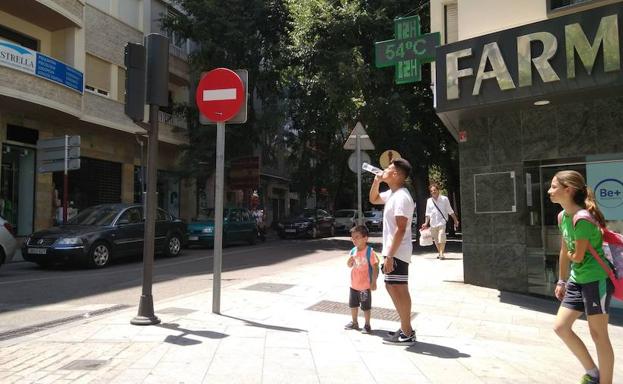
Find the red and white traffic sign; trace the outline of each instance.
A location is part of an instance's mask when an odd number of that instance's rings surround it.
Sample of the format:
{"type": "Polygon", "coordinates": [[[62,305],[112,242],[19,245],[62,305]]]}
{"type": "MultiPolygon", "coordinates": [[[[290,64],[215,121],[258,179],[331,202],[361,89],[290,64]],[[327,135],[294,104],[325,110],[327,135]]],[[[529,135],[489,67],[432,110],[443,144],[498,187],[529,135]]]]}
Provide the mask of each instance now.
{"type": "Polygon", "coordinates": [[[224,68],[218,68],[208,72],[199,82],[196,93],[196,103],[201,113],[210,120],[218,122],[223,122],[229,120],[237,114],[241,107],[245,99],[245,92],[243,83],[240,77],[232,70],[224,68]]]}

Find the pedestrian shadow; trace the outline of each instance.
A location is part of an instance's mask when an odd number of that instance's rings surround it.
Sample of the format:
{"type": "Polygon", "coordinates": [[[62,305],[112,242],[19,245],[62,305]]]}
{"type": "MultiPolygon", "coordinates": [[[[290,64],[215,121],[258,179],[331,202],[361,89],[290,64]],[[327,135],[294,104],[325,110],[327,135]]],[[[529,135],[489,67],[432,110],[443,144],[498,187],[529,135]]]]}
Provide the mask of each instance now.
{"type": "Polygon", "coordinates": [[[191,330],[184,328],[180,327],[178,323],[162,323],[155,326],[179,332],[183,334],[174,336],[173,335],[169,335],[165,338],[164,342],[178,345],[183,346],[188,346],[192,345],[201,344],[201,340],[191,339],[184,336],[191,335],[198,336],[203,338],[214,339],[221,339],[229,336],[229,335],[217,332],[210,331],[204,330],[191,330]]]}
{"type": "Polygon", "coordinates": [[[437,357],[437,358],[446,359],[471,358],[471,355],[458,351],[457,349],[440,345],[422,342],[417,342],[406,348],[406,351],[423,355],[437,357]]]}
{"type": "Polygon", "coordinates": [[[245,323],[245,325],[255,327],[267,329],[271,330],[288,332],[301,333],[307,333],[308,331],[304,329],[286,327],[266,324],[255,322],[250,320],[244,319],[229,315],[221,314],[219,315],[225,317],[232,319],[241,321],[245,323]]]}

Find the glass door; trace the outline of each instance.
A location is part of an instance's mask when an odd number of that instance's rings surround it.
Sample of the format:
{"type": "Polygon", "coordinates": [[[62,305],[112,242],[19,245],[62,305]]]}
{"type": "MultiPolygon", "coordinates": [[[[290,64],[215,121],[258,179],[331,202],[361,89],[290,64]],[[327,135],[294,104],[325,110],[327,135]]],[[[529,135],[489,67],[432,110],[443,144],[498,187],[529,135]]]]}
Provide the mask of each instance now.
{"type": "Polygon", "coordinates": [[[620,233],[623,228],[623,160],[603,160],[587,158],[585,162],[570,162],[563,164],[534,165],[524,167],[526,179],[526,197],[528,210],[526,243],[527,247],[527,264],[529,292],[537,294],[552,296],[558,276],[558,261],[561,239],[557,224],[557,216],[561,209],[559,205],[551,202],[547,193],[552,179],[557,172],[563,170],[575,170],[582,174],[585,178],[589,187],[595,192],[597,204],[606,217],[608,227],[620,233]]]}
{"type": "Polygon", "coordinates": [[[12,224],[15,229],[18,236],[26,236],[33,232],[34,204],[35,166],[35,149],[7,144],[3,144],[2,149],[2,162],[0,178],[0,215],[12,224]]]}

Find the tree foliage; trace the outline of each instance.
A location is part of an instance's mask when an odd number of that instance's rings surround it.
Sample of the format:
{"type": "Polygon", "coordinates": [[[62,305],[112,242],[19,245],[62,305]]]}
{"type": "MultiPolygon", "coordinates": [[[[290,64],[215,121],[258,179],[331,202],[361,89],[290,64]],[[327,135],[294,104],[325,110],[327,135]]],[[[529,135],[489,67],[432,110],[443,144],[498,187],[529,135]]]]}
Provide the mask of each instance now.
{"type": "Polygon", "coordinates": [[[352,128],[358,120],[362,122],[376,147],[371,156],[375,160],[385,150],[394,149],[413,164],[416,194],[422,199],[426,196],[429,167],[436,164],[443,168],[456,166],[456,144],[434,113],[430,83],[430,71],[427,66],[423,67],[423,81],[412,85],[394,85],[394,71],[390,68],[381,70],[374,67],[374,42],[393,38],[393,19],[417,12],[420,16],[424,32],[428,30],[428,14],[427,1],[387,0],[368,1],[362,0],[322,0],[306,1],[288,0],[287,4],[292,18],[290,56],[293,60],[289,73],[290,81],[292,129],[294,146],[293,161],[298,162],[298,186],[301,191],[309,190],[310,184],[325,186],[336,195],[342,193],[344,176],[351,173],[344,170],[348,153],[341,148],[348,133],[342,127],[352,128]],[[316,158],[310,170],[308,158],[316,158]]]}
{"type": "MultiPolygon", "coordinates": [[[[163,16],[162,21],[164,28],[174,32],[181,37],[191,39],[198,47],[190,56],[190,63],[196,83],[201,72],[220,67],[235,69],[247,69],[249,73],[249,81],[248,88],[250,95],[247,123],[242,125],[228,126],[226,134],[226,158],[233,158],[242,155],[249,155],[255,147],[262,146],[262,139],[273,143],[283,125],[284,109],[281,100],[282,93],[281,72],[286,64],[283,57],[283,47],[288,41],[286,8],[281,0],[229,0],[225,3],[217,0],[175,0],[174,3],[184,12],[171,12],[163,16]],[[256,111],[254,100],[259,100],[263,108],[256,111]]],[[[186,149],[182,166],[191,173],[201,174],[207,169],[214,170],[215,134],[214,126],[201,126],[197,125],[198,115],[193,99],[188,105],[181,107],[189,117],[191,124],[189,128],[190,144],[186,149]]]]}
{"type": "MultiPolygon", "coordinates": [[[[193,68],[199,70],[220,67],[249,69],[250,88],[261,102],[262,111],[250,109],[248,125],[228,130],[228,155],[250,150],[249,146],[260,144],[269,149],[276,148],[275,142],[285,140],[290,152],[292,187],[304,197],[315,189],[326,188],[334,201],[340,201],[339,197],[352,194],[356,190],[354,174],[347,169],[347,158],[352,153],[341,148],[356,121],[362,121],[377,149],[370,154],[374,162],[383,151],[390,149],[397,151],[411,162],[414,168],[413,176],[416,194],[421,201],[427,195],[428,173],[432,165],[451,172],[443,173],[450,185],[456,177],[457,146],[436,116],[433,108],[429,65],[422,66],[423,82],[407,85],[395,85],[393,68],[377,69],[374,64],[374,42],[393,38],[393,23],[395,18],[419,14],[423,33],[429,31],[428,0],[229,0],[225,8],[220,0],[177,0],[187,14],[164,18],[165,26],[198,42],[201,49],[192,57],[193,68]]],[[[192,143],[201,156],[208,156],[211,140],[204,129],[196,129],[191,135],[192,143]]]]}

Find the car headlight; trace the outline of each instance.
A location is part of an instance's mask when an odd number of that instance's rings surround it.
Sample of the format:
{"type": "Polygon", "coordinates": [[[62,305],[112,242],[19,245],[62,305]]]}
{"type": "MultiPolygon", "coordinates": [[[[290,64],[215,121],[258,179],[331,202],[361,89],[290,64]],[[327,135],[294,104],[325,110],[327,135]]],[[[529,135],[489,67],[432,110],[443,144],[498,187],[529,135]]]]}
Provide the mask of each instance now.
{"type": "Polygon", "coordinates": [[[83,243],[82,239],[78,237],[73,237],[69,238],[61,238],[57,241],[57,245],[82,245],[83,243]]]}
{"type": "Polygon", "coordinates": [[[213,227],[207,227],[202,229],[202,233],[208,233],[206,234],[213,233],[214,229],[213,227]]]}

